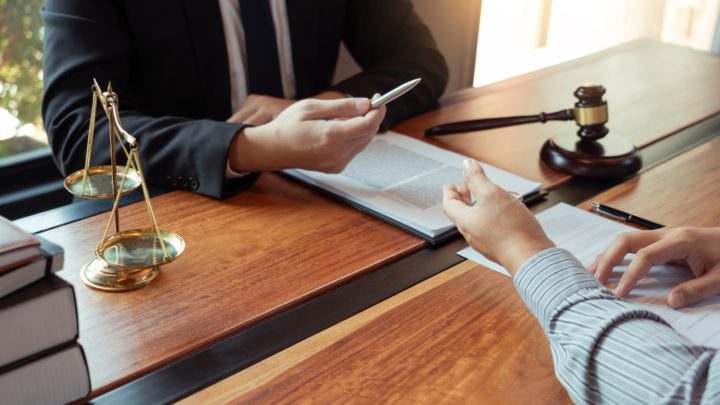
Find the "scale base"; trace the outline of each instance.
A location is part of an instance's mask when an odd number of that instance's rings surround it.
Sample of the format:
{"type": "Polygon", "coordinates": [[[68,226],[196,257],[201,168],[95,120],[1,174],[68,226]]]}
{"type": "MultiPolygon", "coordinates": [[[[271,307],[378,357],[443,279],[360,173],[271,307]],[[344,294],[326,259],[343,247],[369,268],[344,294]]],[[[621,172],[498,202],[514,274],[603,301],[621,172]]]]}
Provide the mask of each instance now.
{"type": "Polygon", "coordinates": [[[608,179],[624,178],[639,171],[643,165],[639,150],[626,138],[613,134],[609,134],[602,138],[594,141],[581,139],[576,134],[568,133],[548,140],[543,146],[541,153],[541,160],[550,167],[562,172],[581,177],[608,179]]]}
{"type": "Polygon", "coordinates": [[[159,275],[160,271],[159,266],[154,266],[131,270],[121,270],[111,267],[104,261],[98,258],[94,259],[81,268],[81,280],[88,286],[103,291],[118,292],[131,290],[146,286],[151,282],[159,275]]]}

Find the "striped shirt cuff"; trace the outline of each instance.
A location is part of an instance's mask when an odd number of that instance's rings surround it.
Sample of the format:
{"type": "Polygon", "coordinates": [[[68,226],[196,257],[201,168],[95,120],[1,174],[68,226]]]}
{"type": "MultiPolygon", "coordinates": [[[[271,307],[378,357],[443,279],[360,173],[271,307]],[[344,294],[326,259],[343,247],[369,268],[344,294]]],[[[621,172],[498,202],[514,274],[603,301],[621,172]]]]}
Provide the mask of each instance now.
{"type": "Polygon", "coordinates": [[[548,331],[554,313],[560,308],[562,303],[573,295],[583,290],[599,288],[604,288],[584,267],[573,255],[564,249],[558,248],[551,248],[536,254],[519,269],[514,278],[516,289],[521,297],[540,322],[544,330],[548,331]]]}

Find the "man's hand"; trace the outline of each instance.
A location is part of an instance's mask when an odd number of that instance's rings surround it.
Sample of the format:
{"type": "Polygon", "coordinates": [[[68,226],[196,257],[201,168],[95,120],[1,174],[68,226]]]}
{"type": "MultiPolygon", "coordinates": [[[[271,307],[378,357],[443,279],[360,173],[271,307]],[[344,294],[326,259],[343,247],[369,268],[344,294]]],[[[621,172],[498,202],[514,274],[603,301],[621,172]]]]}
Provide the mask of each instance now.
{"type": "Polygon", "coordinates": [[[295,103],[295,100],[277,98],[269,96],[251,94],[246,99],[242,107],[229,118],[226,122],[242,123],[255,126],[266,124],[273,120],[284,110],[291,105],[295,103]]]}
{"type": "Polygon", "coordinates": [[[674,308],[680,308],[697,302],[708,296],[720,293],[720,228],[700,228],[680,227],[638,232],[620,235],[596,260],[588,269],[604,285],[611,276],[612,268],[620,264],[628,253],[637,253],[621,277],[615,293],[624,298],[648,272],[652,266],[670,263],[680,263],[688,266],[696,278],[680,284],[671,290],[668,296],[668,304],[674,308]]]}
{"type": "Polygon", "coordinates": [[[386,112],[385,107],[370,111],[370,100],[365,98],[346,98],[339,100],[302,100],[290,106],[269,123],[257,127],[247,128],[235,137],[231,145],[229,155],[231,168],[237,172],[247,172],[296,168],[335,173],[341,172],[356,154],[363,150],[377,132],[386,112]]]}
{"type": "Polygon", "coordinates": [[[448,217],[457,225],[458,229],[472,247],[490,259],[502,265],[513,274],[528,260],[536,254],[548,248],[554,247],[535,218],[517,198],[493,183],[488,179],[478,162],[467,158],[463,163],[464,185],[445,185],[443,191],[443,208],[448,217]],[[476,203],[472,204],[470,195],[475,195],[476,203]]]}
{"type": "MultiPolygon", "coordinates": [[[[242,107],[229,118],[227,122],[241,123],[256,126],[263,125],[273,120],[288,107],[296,102],[297,100],[276,98],[271,96],[250,94],[246,99],[242,107]]],[[[327,91],[312,97],[315,99],[321,99],[325,100],[346,98],[343,94],[333,91],[327,91]]]]}

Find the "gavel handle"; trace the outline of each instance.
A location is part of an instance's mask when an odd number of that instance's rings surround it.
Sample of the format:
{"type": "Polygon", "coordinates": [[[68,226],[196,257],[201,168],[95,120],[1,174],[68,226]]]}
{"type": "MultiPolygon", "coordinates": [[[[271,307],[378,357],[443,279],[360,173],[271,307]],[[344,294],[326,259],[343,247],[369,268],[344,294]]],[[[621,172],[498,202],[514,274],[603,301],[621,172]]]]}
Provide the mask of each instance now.
{"type": "Polygon", "coordinates": [[[443,124],[429,128],[425,132],[425,136],[434,136],[465,132],[484,130],[510,126],[538,122],[544,123],[552,120],[563,121],[574,120],[574,113],[572,109],[568,109],[550,113],[541,113],[537,115],[520,116],[496,118],[472,120],[445,124],[443,124]]]}

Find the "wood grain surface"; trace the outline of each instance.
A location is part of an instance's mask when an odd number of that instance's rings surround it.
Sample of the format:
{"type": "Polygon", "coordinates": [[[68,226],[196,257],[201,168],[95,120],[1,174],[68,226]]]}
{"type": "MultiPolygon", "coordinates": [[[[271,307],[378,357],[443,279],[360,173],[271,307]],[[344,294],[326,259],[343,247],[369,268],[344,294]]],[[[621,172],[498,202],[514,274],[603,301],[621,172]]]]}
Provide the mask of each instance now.
{"type": "Polygon", "coordinates": [[[511,279],[489,270],[480,269],[470,262],[465,262],[303,342],[182,401],[187,404],[254,403],[514,403],[569,403],[569,397],[554,377],[551,354],[544,333],[515,292],[511,279]]]}
{"type": "MultiPolygon", "coordinates": [[[[572,108],[575,100],[572,93],[581,83],[592,82],[603,84],[607,90],[606,98],[609,109],[609,127],[611,132],[625,136],[642,148],[700,121],[720,113],[720,57],[682,47],[649,40],[640,40],[528,74],[479,88],[465,90],[444,99],[443,107],[402,123],[394,130],[423,139],[424,129],[437,124],[471,119],[534,114],[572,108]]],[[[431,143],[450,149],[543,183],[546,188],[552,189],[568,181],[570,177],[546,167],[539,159],[539,151],[547,138],[563,133],[576,132],[577,128],[573,122],[547,122],[464,134],[448,135],[430,139],[431,143]]]]}
{"type": "Polygon", "coordinates": [[[591,201],[597,201],[668,226],[720,226],[720,136],[687,152],[669,161],[582,204],[581,208],[590,209],[591,201]]]}
{"type": "MultiPolygon", "coordinates": [[[[58,275],[75,285],[80,319],[80,340],[88,359],[94,396],[231,334],[261,319],[425,246],[421,240],[376,219],[318,195],[275,174],[264,174],[252,189],[233,198],[219,201],[184,192],[175,192],[152,199],[161,228],[178,232],[187,242],[187,249],[177,261],[163,267],[159,278],[146,288],[124,293],[109,293],[92,290],[82,284],[79,277],[80,268],[93,257],[95,247],[102,235],[108,216],[103,214],[41,234],[65,248],[65,267],[58,275]]],[[[120,210],[123,229],[149,226],[144,204],[138,203],[120,210]]]]}
{"type": "MultiPolygon", "coordinates": [[[[539,325],[517,295],[509,278],[467,261],[298,344],[185,399],[186,404],[213,403],[502,403],[570,403],[569,397],[554,377],[549,346],[539,325]]],[[[693,149],[593,199],[671,225],[720,226],[720,137],[693,149]]],[[[589,210],[589,202],[580,205],[589,210]]]]}

